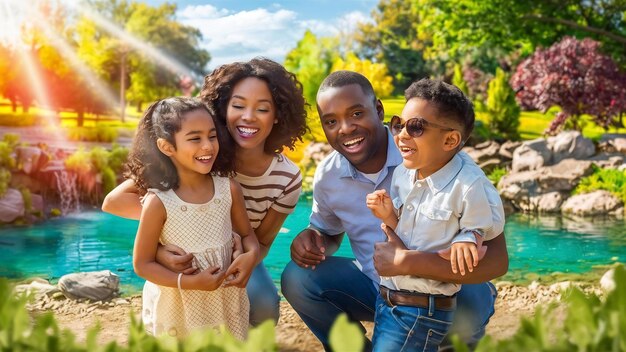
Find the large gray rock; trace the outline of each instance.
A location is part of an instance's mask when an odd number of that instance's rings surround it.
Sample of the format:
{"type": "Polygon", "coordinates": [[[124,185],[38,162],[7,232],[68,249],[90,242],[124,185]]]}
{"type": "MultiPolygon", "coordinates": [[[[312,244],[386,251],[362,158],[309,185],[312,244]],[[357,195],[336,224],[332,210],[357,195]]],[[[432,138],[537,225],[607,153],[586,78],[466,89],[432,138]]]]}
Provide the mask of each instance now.
{"type": "Polygon", "coordinates": [[[501,146],[499,150],[499,155],[504,158],[510,160],[513,158],[513,153],[522,143],[523,142],[515,141],[505,141],[501,146]]]}
{"type": "Polygon", "coordinates": [[[65,275],[61,277],[58,283],[59,288],[68,298],[77,299],[84,298],[96,301],[108,300],[119,295],[119,277],[108,270],[102,270],[104,271],[76,273],[65,275]]]}
{"type": "Polygon", "coordinates": [[[23,216],[25,211],[24,202],[21,192],[12,188],[8,188],[4,196],[0,200],[0,222],[5,223],[9,223],[21,216],[23,216]]]}
{"type": "Polygon", "coordinates": [[[562,160],[569,158],[578,159],[585,159],[594,155],[595,153],[595,147],[593,143],[590,139],[583,137],[579,131],[564,131],[556,135],[547,139],[548,148],[552,151],[552,163],[556,164],[562,160]]]}
{"type": "Polygon", "coordinates": [[[561,206],[564,200],[563,194],[559,192],[550,192],[531,198],[531,203],[535,205],[536,211],[540,213],[559,213],[561,210],[561,206]]]}
{"type": "Polygon", "coordinates": [[[537,180],[540,188],[545,191],[571,191],[580,181],[580,179],[593,173],[592,162],[588,161],[571,159],[565,159],[555,165],[542,168],[539,176],[537,180]]]}
{"type": "Polygon", "coordinates": [[[41,149],[37,147],[23,146],[19,146],[15,148],[16,158],[19,166],[21,165],[22,170],[28,175],[39,170],[40,164],[40,158],[42,154],[41,149]]]}
{"type": "Polygon", "coordinates": [[[475,145],[477,146],[472,147],[467,147],[462,149],[478,164],[480,164],[490,159],[499,158],[498,153],[500,149],[500,145],[494,141],[488,141],[475,145]]]}
{"type": "Polygon", "coordinates": [[[591,161],[599,167],[602,168],[618,168],[625,163],[626,158],[626,154],[617,153],[613,152],[614,153],[605,152],[601,152],[586,160],[591,161]]]}
{"type": "Polygon", "coordinates": [[[622,201],[607,191],[601,190],[593,192],[575,195],[565,201],[562,207],[562,213],[584,216],[589,216],[609,214],[619,215],[623,215],[624,210],[622,201]]]}
{"type": "Polygon", "coordinates": [[[616,152],[626,154],[626,134],[604,134],[601,138],[598,145],[599,149],[608,152],[616,152]]]}
{"type": "Polygon", "coordinates": [[[545,165],[551,165],[552,153],[549,148],[546,140],[542,138],[524,142],[513,152],[512,169],[513,172],[518,172],[530,170],[535,170],[545,165]]]}

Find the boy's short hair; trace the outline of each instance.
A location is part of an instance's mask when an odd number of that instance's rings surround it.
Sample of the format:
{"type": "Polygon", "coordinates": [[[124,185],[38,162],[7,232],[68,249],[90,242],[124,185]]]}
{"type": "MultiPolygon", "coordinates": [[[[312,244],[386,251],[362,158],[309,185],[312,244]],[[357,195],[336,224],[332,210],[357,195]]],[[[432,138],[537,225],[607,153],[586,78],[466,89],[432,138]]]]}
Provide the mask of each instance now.
{"type": "Polygon", "coordinates": [[[419,98],[434,103],[441,117],[454,121],[460,124],[463,128],[461,132],[463,141],[464,142],[468,139],[473,129],[475,120],[475,116],[472,103],[464,94],[460,89],[453,85],[444,82],[440,80],[435,80],[424,78],[411,84],[405,91],[405,99],[407,101],[413,98],[419,98]]]}
{"type": "Polygon", "coordinates": [[[337,88],[355,84],[360,86],[364,94],[370,96],[375,106],[377,98],[371,83],[366,77],[359,73],[353,71],[343,70],[333,72],[324,79],[318,90],[318,95],[326,90],[330,88],[337,88]]]}

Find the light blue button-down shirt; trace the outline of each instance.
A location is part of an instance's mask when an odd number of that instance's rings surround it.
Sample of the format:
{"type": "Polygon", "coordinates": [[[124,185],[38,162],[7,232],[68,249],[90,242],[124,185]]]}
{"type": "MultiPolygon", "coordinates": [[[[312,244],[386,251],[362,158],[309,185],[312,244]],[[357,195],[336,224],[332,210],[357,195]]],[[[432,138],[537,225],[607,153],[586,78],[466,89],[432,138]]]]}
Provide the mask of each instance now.
{"type": "Polygon", "coordinates": [[[379,277],[373,264],[374,243],[386,241],[386,237],[380,228],[380,220],[376,218],[366,206],[366,196],[375,190],[382,189],[390,190],[393,172],[397,165],[402,164],[402,158],[394,143],[392,136],[388,132],[387,160],[376,182],[369,180],[361,173],[343,156],[335,151],[328,156],[318,165],[314,176],[312,213],[310,217],[310,226],[330,235],[346,234],[350,242],[352,250],[362,272],[372,279],[375,284],[379,284],[379,277]]]}
{"type": "MultiPolygon", "coordinates": [[[[396,232],[409,249],[432,252],[448,248],[452,243],[462,241],[476,241],[472,231],[480,232],[486,241],[493,239],[503,231],[505,218],[501,199],[496,189],[487,178],[484,173],[466,153],[461,152],[455,155],[444,167],[422,180],[416,180],[416,169],[408,169],[402,165],[398,166],[394,172],[390,194],[395,208],[399,210],[400,216],[396,232]]],[[[385,277],[380,282],[390,289],[401,289],[433,294],[453,295],[460,289],[460,285],[410,276],[385,277]]]]}

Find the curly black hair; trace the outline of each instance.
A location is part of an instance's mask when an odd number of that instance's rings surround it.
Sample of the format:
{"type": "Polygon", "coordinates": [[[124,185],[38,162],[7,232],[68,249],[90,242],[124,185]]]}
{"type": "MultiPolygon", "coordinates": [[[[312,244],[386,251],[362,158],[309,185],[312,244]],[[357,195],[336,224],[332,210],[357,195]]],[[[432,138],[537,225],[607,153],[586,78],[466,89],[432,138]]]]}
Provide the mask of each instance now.
{"type": "Polygon", "coordinates": [[[463,126],[462,137],[464,142],[469,137],[473,129],[475,120],[475,115],[472,102],[464,94],[460,89],[453,85],[444,82],[440,80],[435,80],[424,78],[411,84],[405,91],[405,99],[407,101],[413,98],[419,98],[433,103],[442,117],[456,122],[463,126]]]}
{"type": "Polygon", "coordinates": [[[285,146],[293,151],[296,141],[302,141],[302,136],[308,131],[307,122],[306,102],[304,98],[302,85],[297,79],[295,75],[276,62],[266,58],[258,57],[246,62],[236,62],[222,65],[206,76],[200,96],[203,101],[213,108],[222,124],[226,125],[227,109],[235,85],[245,78],[254,77],[266,82],[273,98],[276,111],[275,116],[278,122],[273,127],[271,132],[265,142],[264,149],[265,153],[280,153],[285,146]]]}
{"type": "Polygon", "coordinates": [[[157,140],[162,137],[176,148],[175,135],[180,129],[186,113],[199,109],[204,109],[212,116],[216,129],[220,148],[210,174],[228,177],[233,176],[234,172],[233,142],[228,132],[222,124],[217,122],[212,110],[199,99],[186,97],[174,97],[161,100],[154,103],[147,109],[139,123],[137,131],[126,165],[125,177],[133,179],[141,193],[145,193],[148,188],[156,188],[160,190],[177,189],[179,185],[179,177],[175,166],[170,158],[159,150],[157,146],[157,140]]]}

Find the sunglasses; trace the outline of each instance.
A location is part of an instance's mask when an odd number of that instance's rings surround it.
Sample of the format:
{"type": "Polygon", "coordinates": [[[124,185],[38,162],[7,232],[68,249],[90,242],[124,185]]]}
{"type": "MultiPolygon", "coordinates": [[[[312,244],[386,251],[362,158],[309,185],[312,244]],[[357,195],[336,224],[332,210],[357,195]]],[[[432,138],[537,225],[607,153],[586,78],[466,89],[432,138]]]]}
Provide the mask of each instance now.
{"type": "Polygon", "coordinates": [[[415,138],[419,137],[423,134],[426,127],[430,127],[435,128],[446,131],[451,131],[455,130],[455,129],[436,124],[428,121],[423,118],[419,117],[412,118],[407,121],[403,125],[401,122],[401,117],[394,115],[391,119],[389,123],[389,127],[391,132],[393,136],[398,136],[405,127],[407,132],[411,137],[415,138]]]}

